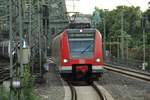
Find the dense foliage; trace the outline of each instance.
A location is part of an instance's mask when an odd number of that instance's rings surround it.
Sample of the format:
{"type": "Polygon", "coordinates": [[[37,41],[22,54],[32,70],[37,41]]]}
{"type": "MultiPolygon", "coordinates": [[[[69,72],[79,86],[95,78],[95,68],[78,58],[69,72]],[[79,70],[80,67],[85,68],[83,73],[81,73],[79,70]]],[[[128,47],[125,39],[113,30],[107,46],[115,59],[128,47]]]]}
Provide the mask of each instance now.
{"type": "Polygon", "coordinates": [[[119,6],[115,9],[110,11],[105,9],[99,9],[97,8],[94,10],[99,11],[100,15],[101,21],[102,22],[97,25],[97,27],[101,32],[103,36],[104,32],[104,21],[105,19],[106,27],[106,49],[108,50],[112,49],[111,55],[117,57],[117,44],[114,44],[118,42],[121,43],[121,42],[117,40],[121,40],[121,38],[119,37],[123,36],[125,41],[124,44],[125,53],[124,51],[125,58],[127,54],[126,49],[128,49],[128,59],[143,60],[143,34],[141,26],[141,17],[144,16],[147,18],[146,25],[145,33],[146,41],[146,61],[149,62],[150,62],[150,26],[150,9],[148,9],[144,12],[141,11],[139,7],[129,6],[131,7],[125,6],[119,6]],[[122,29],[121,27],[123,24],[123,31],[120,29],[122,29]],[[123,35],[121,35],[121,32],[123,32],[123,35]],[[128,42],[128,47],[127,45],[128,42]],[[122,18],[123,16],[123,20],[122,18]],[[111,41],[111,45],[110,43],[111,41]]]}

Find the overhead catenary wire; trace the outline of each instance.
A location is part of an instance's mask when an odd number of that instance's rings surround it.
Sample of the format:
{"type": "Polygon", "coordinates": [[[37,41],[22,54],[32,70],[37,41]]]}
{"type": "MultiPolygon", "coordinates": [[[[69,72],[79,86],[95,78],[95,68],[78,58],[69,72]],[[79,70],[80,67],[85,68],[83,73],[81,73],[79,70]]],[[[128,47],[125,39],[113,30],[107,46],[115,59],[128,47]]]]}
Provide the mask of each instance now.
{"type": "Polygon", "coordinates": [[[131,1],[127,0],[126,0],[131,6],[135,6],[131,1]]]}

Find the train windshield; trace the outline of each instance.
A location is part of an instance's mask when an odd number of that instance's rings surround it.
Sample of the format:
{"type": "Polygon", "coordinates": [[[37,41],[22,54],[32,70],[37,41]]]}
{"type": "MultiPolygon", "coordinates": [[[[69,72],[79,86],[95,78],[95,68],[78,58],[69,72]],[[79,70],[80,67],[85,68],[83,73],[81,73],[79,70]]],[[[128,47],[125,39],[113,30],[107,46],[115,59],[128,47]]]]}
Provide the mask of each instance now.
{"type": "Polygon", "coordinates": [[[70,53],[73,59],[74,58],[91,58],[93,54],[94,40],[94,33],[90,36],[83,34],[85,35],[81,36],[77,35],[77,33],[74,33],[74,36],[69,35],[69,41],[70,53]]]}

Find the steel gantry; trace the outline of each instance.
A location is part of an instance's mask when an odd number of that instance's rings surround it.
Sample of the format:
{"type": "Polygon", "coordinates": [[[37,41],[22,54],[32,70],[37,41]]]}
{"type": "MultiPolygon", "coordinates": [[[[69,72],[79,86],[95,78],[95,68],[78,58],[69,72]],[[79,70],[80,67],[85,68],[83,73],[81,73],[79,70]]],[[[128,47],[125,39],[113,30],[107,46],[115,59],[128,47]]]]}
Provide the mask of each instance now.
{"type": "Polygon", "coordinates": [[[39,56],[36,58],[39,58],[40,66],[37,66],[40,68],[40,72],[39,72],[41,75],[41,61],[42,57],[41,52],[41,45],[40,47],[41,42],[39,38],[41,37],[39,34],[42,34],[40,33],[41,29],[41,23],[38,23],[38,26],[35,22],[40,21],[40,7],[38,6],[40,3],[39,1],[37,4],[33,5],[33,7],[38,7],[38,9],[32,9],[32,5],[33,1],[31,0],[9,0],[9,36],[10,44],[11,50],[10,48],[11,53],[10,58],[10,76],[11,80],[10,85],[10,100],[24,100],[24,88],[26,84],[27,79],[26,81],[27,75],[29,79],[29,77],[28,73],[30,69],[29,66],[30,68],[29,61],[31,65],[31,63],[35,63],[34,57],[39,56]],[[13,55],[13,50],[14,50],[13,46],[15,42],[16,57],[14,59],[13,55]],[[32,24],[35,24],[39,27],[34,31],[32,25],[32,24]],[[39,47],[39,53],[38,51],[36,56],[36,52],[39,47]],[[35,15],[38,15],[38,18],[36,18],[35,15]],[[37,37],[37,32],[39,32],[39,33],[38,36],[37,37]],[[35,17],[33,20],[32,16],[34,16],[35,17]],[[31,59],[30,60],[30,56],[31,54],[31,59]],[[34,39],[35,41],[31,40],[34,39]],[[35,34],[35,38],[34,36],[35,34]],[[30,52],[31,49],[31,53],[30,52]]]}
{"type": "Polygon", "coordinates": [[[28,8],[26,13],[28,13],[26,17],[26,23],[28,23],[28,31],[29,43],[31,50],[31,58],[32,66],[36,66],[32,68],[32,72],[36,72],[37,73],[42,74],[42,72],[43,66],[42,68],[43,63],[47,56],[50,52],[50,48],[52,37],[53,39],[54,34],[58,34],[60,32],[68,25],[68,21],[66,13],[67,12],[66,9],[65,0],[30,0],[26,0],[27,2],[28,8]],[[46,45],[41,45],[44,44],[46,45]],[[34,70],[37,69],[36,71],[34,70]],[[33,40],[35,41],[32,41],[33,40]]]}
{"type": "MultiPolygon", "coordinates": [[[[41,13],[42,15],[41,8],[41,1],[39,0],[36,2],[33,0],[9,0],[9,36],[10,44],[11,50],[10,48],[11,53],[10,58],[10,76],[11,80],[10,85],[10,100],[24,100],[24,92],[23,92],[25,85],[26,81],[28,81],[23,78],[28,76],[26,72],[29,72],[30,68],[28,67],[33,66],[34,66],[35,63],[37,63],[37,66],[36,66],[38,71],[36,73],[42,74],[42,64],[43,56],[42,49],[43,47],[41,45],[43,41],[41,41],[43,37],[42,28],[42,22],[41,13]],[[13,43],[15,43],[16,55],[17,56],[15,60],[12,54],[13,54],[13,43]],[[30,66],[29,63],[29,58],[30,60],[30,66]],[[29,55],[30,52],[31,58],[29,55]]],[[[32,68],[35,69],[37,69],[36,68],[32,68]]]]}
{"type": "Polygon", "coordinates": [[[1,4],[0,2],[0,41],[5,40],[10,36],[7,34],[7,33],[9,29],[8,28],[8,10],[9,12],[8,8],[7,10],[8,4],[7,5],[8,0],[3,1],[5,0],[0,0],[1,4]]]}
{"type": "Polygon", "coordinates": [[[23,41],[22,43],[23,37],[22,20],[23,15],[22,17],[22,1],[20,0],[15,1],[13,0],[9,0],[9,30],[10,46],[10,79],[11,77],[10,86],[10,98],[8,99],[13,100],[23,100],[24,96],[23,98],[23,92],[21,87],[23,86],[23,64],[21,58],[22,60],[22,49],[23,41]],[[17,61],[16,59],[14,63],[13,52],[13,42],[14,44],[13,40],[17,45],[16,46],[15,49],[16,49],[17,61]]]}
{"type": "MultiPolygon", "coordinates": [[[[0,4],[0,11],[1,11],[3,7],[7,7],[10,9],[4,9],[7,11],[3,11],[7,14],[0,15],[0,24],[2,21],[1,25],[5,26],[6,30],[6,35],[8,35],[6,39],[10,41],[10,92],[9,99],[12,100],[24,100],[25,98],[24,94],[25,80],[26,82],[25,77],[27,77],[26,71],[30,71],[39,75],[42,76],[43,64],[45,61],[47,57],[50,48],[52,38],[57,34],[58,34],[67,26],[69,21],[68,20],[66,12],[67,12],[66,7],[65,0],[0,0],[0,2],[3,2],[2,7],[0,4]],[[41,45],[44,44],[46,45],[41,45]]],[[[1,27],[0,28],[0,32],[2,32],[1,27]]],[[[4,38],[0,39],[4,41],[4,38]]]]}
{"type": "Polygon", "coordinates": [[[49,13],[49,27],[48,34],[49,32],[48,37],[48,46],[52,45],[51,44],[51,41],[53,37],[57,34],[58,34],[67,26],[69,22],[68,20],[66,7],[65,0],[46,0],[48,1],[49,13]]]}

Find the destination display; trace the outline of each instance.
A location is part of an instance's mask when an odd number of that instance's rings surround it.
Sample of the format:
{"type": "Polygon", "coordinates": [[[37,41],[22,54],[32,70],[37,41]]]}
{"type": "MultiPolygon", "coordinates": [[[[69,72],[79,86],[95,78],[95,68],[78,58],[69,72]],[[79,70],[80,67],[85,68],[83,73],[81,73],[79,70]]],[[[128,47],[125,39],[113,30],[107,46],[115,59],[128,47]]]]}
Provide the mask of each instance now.
{"type": "Polygon", "coordinates": [[[70,33],[68,34],[69,38],[78,38],[76,37],[82,38],[86,38],[84,37],[88,38],[87,37],[91,38],[89,37],[93,38],[94,37],[94,33],[70,33]]]}

